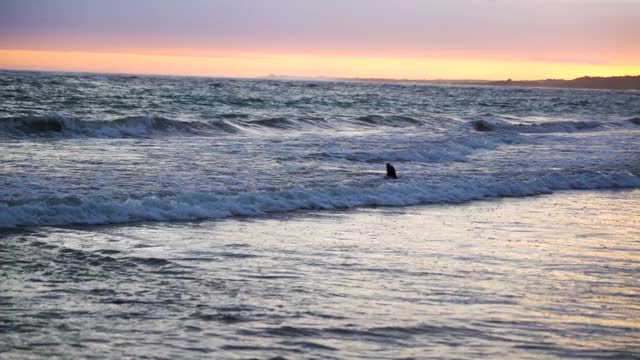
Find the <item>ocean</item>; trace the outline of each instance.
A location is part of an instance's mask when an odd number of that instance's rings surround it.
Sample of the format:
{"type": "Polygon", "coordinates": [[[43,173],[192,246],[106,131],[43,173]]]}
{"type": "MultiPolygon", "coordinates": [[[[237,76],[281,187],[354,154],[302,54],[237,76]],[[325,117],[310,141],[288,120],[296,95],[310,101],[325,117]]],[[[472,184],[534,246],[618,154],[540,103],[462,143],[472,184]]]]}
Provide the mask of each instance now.
{"type": "Polygon", "coordinates": [[[640,241],[640,92],[366,82],[302,81],[18,72],[0,71],[0,276],[0,356],[10,358],[56,357],[143,358],[494,358],[639,357],[640,345],[640,241]],[[385,163],[394,165],[400,179],[385,179],[385,163]]]}

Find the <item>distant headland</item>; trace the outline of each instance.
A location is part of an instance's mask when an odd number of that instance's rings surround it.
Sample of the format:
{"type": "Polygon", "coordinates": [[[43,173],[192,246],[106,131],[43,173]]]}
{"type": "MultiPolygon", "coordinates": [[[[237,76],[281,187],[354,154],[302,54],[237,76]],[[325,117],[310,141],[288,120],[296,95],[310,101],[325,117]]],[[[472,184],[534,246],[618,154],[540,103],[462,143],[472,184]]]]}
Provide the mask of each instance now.
{"type": "Polygon", "coordinates": [[[548,87],[552,88],[597,89],[626,90],[640,90],[640,75],[634,76],[598,77],[585,76],[571,80],[557,79],[531,80],[512,80],[510,79],[501,81],[481,80],[451,80],[439,79],[435,80],[419,79],[398,79],[376,78],[343,78],[321,77],[301,77],[281,75],[270,75],[262,78],[270,79],[287,80],[337,81],[379,82],[408,83],[442,84],[465,85],[513,86],[520,87],[548,87]]]}
{"type": "Polygon", "coordinates": [[[502,81],[494,81],[486,83],[486,85],[501,86],[515,86],[538,87],[571,88],[602,89],[629,90],[640,90],[640,76],[597,77],[586,76],[570,80],[552,79],[528,81],[514,81],[510,80],[502,81]]]}

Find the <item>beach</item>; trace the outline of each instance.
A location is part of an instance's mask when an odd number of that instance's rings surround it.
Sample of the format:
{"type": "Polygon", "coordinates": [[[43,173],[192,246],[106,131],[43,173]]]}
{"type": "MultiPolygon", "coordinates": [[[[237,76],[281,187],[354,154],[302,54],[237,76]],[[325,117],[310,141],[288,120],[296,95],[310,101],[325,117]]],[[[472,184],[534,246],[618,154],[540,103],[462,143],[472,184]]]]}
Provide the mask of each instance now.
{"type": "Polygon", "coordinates": [[[636,190],[566,192],[543,196],[482,201],[458,205],[365,208],[339,211],[303,211],[281,215],[192,222],[168,222],[14,230],[3,234],[2,326],[5,334],[0,338],[3,357],[194,358],[430,358],[447,359],[483,357],[533,359],[586,358],[635,358],[640,354],[639,283],[640,260],[640,192],[636,190]]]}

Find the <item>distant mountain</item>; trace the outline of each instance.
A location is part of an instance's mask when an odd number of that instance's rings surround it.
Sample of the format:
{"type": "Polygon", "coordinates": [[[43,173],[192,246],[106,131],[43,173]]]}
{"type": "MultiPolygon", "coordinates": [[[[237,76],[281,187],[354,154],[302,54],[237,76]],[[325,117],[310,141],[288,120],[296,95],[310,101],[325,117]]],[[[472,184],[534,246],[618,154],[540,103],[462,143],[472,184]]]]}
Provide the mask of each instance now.
{"type": "Polygon", "coordinates": [[[640,76],[599,77],[592,77],[586,76],[571,80],[549,79],[544,80],[522,81],[514,81],[510,80],[502,81],[495,81],[482,83],[483,85],[504,86],[544,87],[565,88],[605,89],[626,90],[640,90],[640,76]]]}

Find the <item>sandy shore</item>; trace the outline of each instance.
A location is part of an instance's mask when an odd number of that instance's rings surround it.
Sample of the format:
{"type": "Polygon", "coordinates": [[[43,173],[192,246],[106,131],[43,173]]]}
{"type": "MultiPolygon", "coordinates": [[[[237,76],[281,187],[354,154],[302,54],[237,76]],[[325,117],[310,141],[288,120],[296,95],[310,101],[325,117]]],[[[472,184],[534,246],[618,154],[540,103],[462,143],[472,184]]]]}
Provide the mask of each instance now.
{"type": "Polygon", "coordinates": [[[4,333],[0,338],[0,348],[7,357],[86,356],[97,351],[109,358],[128,356],[246,358],[280,356],[287,358],[538,358],[594,357],[629,358],[640,355],[640,205],[640,191],[562,192],[546,196],[474,202],[468,204],[310,212],[254,218],[199,222],[147,223],[122,226],[67,228],[44,228],[5,236],[2,259],[7,277],[2,281],[4,333]]]}

